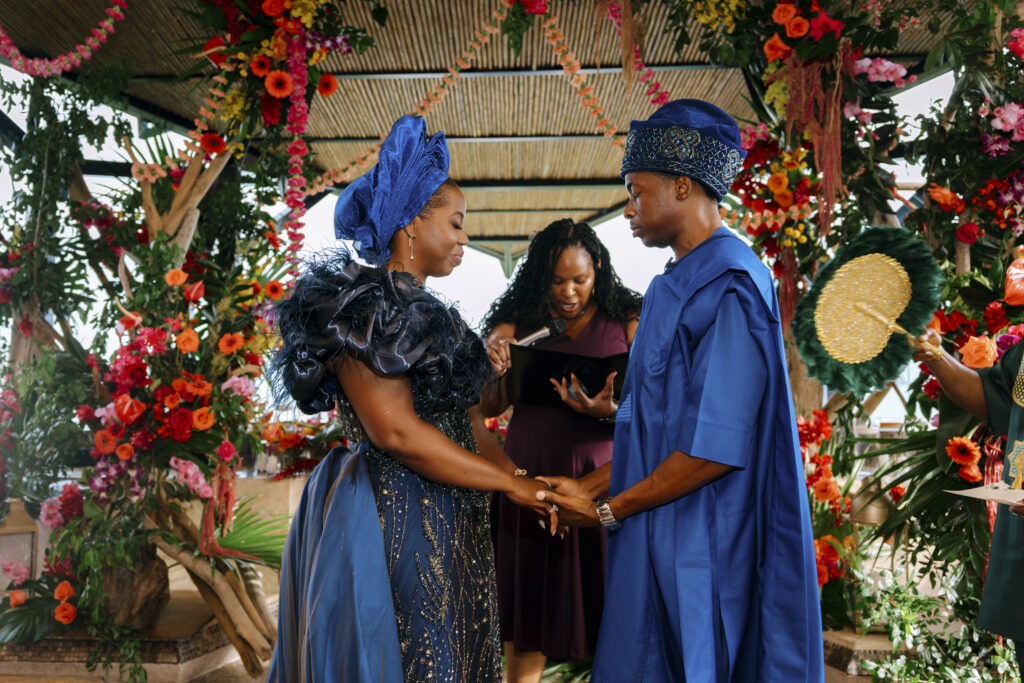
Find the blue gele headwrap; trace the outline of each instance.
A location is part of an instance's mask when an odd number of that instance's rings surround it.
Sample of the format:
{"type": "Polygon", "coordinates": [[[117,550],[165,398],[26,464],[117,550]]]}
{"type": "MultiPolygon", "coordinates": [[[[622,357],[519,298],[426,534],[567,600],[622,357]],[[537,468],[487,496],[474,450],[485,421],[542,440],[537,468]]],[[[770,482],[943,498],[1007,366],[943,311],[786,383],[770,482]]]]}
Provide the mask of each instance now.
{"type": "Polygon", "coordinates": [[[740,144],[740,131],[734,119],[722,110],[707,102],[695,99],[681,99],[666,103],[644,121],[631,121],[620,176],[639,171],[654,171],[686,176],[699,181],[714,193],[719,203],[729,191],[746,155],[740,144]]]}
{"type": "Polygon", "coordinates": [[[419,214],[429,199],[448,177],[449,154],[443,131],[428,139],[424,119],[418,116],[404,115],[396,121],[381,148],[375,166],[346,187],[337,200],[334,219],[336,238],[355,240],[355,249],[364,260],[381,265],[390,257],[389,244],[394,234],[407,225],[419,214]]]}

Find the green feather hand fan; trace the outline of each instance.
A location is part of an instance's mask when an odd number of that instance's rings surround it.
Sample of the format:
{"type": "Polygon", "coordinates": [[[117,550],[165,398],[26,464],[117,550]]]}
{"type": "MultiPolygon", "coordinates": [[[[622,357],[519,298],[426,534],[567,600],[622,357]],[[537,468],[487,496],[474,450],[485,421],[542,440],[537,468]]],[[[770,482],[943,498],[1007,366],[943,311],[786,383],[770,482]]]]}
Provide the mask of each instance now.
{"type": "Polygon", "coordinates": [[[868,229],[839,249],[835,257],[821,269],[810,290],[797,305],[792,327],[798,350],[808,367],[808,373],[835,391],[863,394],[880,388],[896,377],[910,360],[915,350],[904,336],[915,337],[923,332],[939,304],[941,273],[928,247],[914,234],[904,228],[879,227],[868,229]]]}

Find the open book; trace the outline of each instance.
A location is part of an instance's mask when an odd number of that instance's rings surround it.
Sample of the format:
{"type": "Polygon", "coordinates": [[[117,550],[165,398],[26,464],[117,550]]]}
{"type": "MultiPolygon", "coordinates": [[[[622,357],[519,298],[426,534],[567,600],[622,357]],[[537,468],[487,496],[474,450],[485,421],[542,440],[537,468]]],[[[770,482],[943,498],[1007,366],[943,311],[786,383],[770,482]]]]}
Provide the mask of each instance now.
{"type": "Polygon", "coordinates": [[[959,495],[1013,506],[1020,505],[1024,505],[1024,490],[1012,489],[1009,485],[1004,482],[997,482],[990,485],[968,489],[958,490],[949,490],[947,492],[959,495]]]}
{"type": "Polygon", "coordinates": [[[566,378],[571,391],[571,374],[575,374],[586,394],[592,396],[602,389],[609,374],[614,371],[618,372],[614,381],[614,396],[618,398],[621,391],[629,354],[625,353],[604,357],[596,357],[523,346],[512,344],[510,348],[511,366],[508,372],[508,393],[512,403],[519,402],[548,407],[572,409],[563,402],[549,380],[566,378]]]}

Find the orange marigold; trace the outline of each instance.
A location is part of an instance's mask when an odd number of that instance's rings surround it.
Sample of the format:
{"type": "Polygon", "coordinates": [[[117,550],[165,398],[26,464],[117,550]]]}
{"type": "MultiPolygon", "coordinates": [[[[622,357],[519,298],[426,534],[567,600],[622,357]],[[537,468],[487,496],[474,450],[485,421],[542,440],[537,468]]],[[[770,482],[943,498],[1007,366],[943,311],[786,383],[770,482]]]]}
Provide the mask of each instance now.
{"type": "Polygon", "coordinates": [[[167,409],[172,410],[178,407],[181,401],[180,395],[176,393],[170,394],[163,399],[163,404],[167,409]]]}
{"type": "Polygon", "coordinates": [[[94,436],[94,446],[99,453],[105,455],[113,453],[116,447],[116,440],[108,429],[103,429],[96,432],[94,436]]]}
{"type": "Polygon", "coordinates": [[[201,407],[193,412],[193,428],[200,430],[206,430],[213,426],[215,422],[215,415],[209,407],[201,407]]]}
{"type": "Polygon", "coordinates": [[[199,338],[196,332],[191,328],[187,328],[175,337],[175,343],[177,348],[184,353],[191,353],[197,351],[199,347],[199,338]]]}
{"type": "Polygon", "coordinates": [[[211,383],[205,380],[195,380],[197,381],[185,383],[189,391],[197,396],[207,396],[211,393],[213,386],[211,383]]]}
{"type": "Polygon", "coordinates": [[[244,336],[238,332],[233,333],[228,333],[223,335],[218,342],[218,348],[220,352],[226,355],[235,352],[244,345],[244,336]]]}
{"type": "Polygon", "coordinates": [[[947,456],[956,463],[963,466],[968,466],[976,464],[981,459],[981,454],[980,449],[974,441],[966,437],[961,436],[957,436],[949,439],[945,448],[947,456]]]}

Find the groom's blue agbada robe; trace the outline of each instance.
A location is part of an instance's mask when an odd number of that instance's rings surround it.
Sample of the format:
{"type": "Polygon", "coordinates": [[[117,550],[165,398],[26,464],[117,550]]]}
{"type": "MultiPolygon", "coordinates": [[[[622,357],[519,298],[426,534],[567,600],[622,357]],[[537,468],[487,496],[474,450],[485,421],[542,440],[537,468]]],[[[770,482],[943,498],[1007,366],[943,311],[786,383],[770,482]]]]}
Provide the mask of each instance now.
{"type": "Polygon", "coordinates": [[[822,629],[810,517],[775,294],[769,273],[747,245],[723,227],[677,262],[668,273],[655,277],[646,293],[617,416],[610,493],[616,495],[646,477],[673,451],[736,467],[720,479],[673,502],[625,519],[622,528],[609,535],[605,607],[592,680],[596,683],[707,681],[822,681],[824,675],[822,629]]]}

